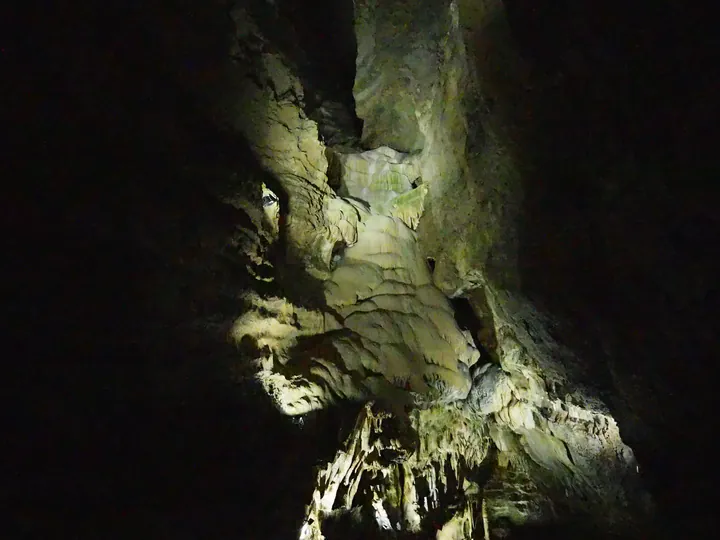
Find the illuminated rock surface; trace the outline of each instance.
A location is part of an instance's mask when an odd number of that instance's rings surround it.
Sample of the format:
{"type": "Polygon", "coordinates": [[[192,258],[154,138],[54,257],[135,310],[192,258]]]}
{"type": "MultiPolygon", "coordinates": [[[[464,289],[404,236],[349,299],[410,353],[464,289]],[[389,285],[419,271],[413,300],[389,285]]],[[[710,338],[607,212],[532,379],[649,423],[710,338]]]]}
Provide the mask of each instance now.
{"type": "Polygon", "coordinates": [[[551,323],[513,288],[515,171],[493,118],[474,115],[484,98],[464,38],[501,16],[500,5],[488,4],[470,29],[460,26],[461,6],[454,2],[434,1],[421,14],[400,1],[381,4],[365,0],[356,2],[358,54],[354,92],[359,116],[364,120],[363,151],[346,146],[329,149],[330,169],[314,123],[304,115],[302,87],[281,55],[260,55],[267,83],[258,86],[257,77],[246,75],[248,121],[238,124],[280,186],[286,214],[286,246],[322,286],[322,302],[310,310],[283,298],[246,297],[249,310],[234,325],[232,336],[239,343],[249,339],[255,347],[258,378],[284,414],[301,415],[348,401],[368,402],[334,460],[320,469],[300,537],[318,539],[343,518],[374,521],[380,532],[437,530],[437,538],[471,539],[504,520],[512,524],[543,523],[565,512],[618,531],[631,524],[643,502],[633,452],[621,439],[616,421],[574,370],[578,358],[547,333],[551,323]],[[459,327],[448,296],[467,298],[476,313],[483,312],[484,337],[494,336],[488,353],[477,350],[483,338],[459,327]],[[434,256],[434,273],[425,260],[429,252],[434,256]]]}
{"type": "MultiPolygon", "coordinates": [[[[511,1],[259,0],[225,3],[172,0],[162,3],[97,7],[93,22],[59,10],[41,34],[53,40],[39,77],[4,78],[5,87],[32,80],[50,90],[21,92],[36,103],[26,109],[10,94],[7,107],[43,135],[26,155],[9,151],[11,166],[47,177],[48,183],[16,182],[47,202],[50,242],[39,247],[34,217],[18,219],[25,202],[9,194],[8,231],[31,231],[27,253],[9,255],[12,321],[27,321],[28,337],[16,350],[33,353],[14,362],[24,384],[8,385],[17,419],[6,434],[9,506],[22,537],[125,538],[494,538],[553,537],[707,538],[709,477],[706,447],[716,332],[708,330],[717,271],[709,271],[706,233],[717,214],[705,190],[689,193],[705,157],[688,133],[714,116],[703,106],[703,84],[665,101],[657,84],[698,60],[699,50],[682,56],[681,36],[655,29],[652,9],[638,17],[606,3],[590,14],[581,6],[511,1]],[[57,310],[42,324],[30,319],[49,303],[57,310]],[[654,35],[666,53],[647,55],[654,35]],[[61,354],[70,362],[44,362],[61,354]]],[[[0,56],[12,66],[20,49],[9,38],[0,56]]]]}
{"type": "Polygon", "coordinates": [[[387,213],[393,200],[399,196],[410,191],[420,175],[417,165],[413,162],[412,158],[388,147],[381,147],[376,150],[360,153],[337,153],[335,159],[339,168],[338,173],[341,184],[337,194],[344,196],[349,196],[365,201],[377,212],[383,214],[387,213]]]}

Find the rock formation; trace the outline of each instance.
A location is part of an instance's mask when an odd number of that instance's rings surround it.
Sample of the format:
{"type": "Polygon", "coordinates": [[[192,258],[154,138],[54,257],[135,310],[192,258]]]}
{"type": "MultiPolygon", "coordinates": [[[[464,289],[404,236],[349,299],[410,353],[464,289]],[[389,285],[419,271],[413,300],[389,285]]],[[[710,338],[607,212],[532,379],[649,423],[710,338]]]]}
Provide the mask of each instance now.
{"type": "Polygon", "coordinates": [[[30,7],[0,42],[4,113],[10,121],[3,154],[8,268],[9,373],[3,506],[12,516],[5,536],[29,538],[454,538],[709,538],[714,533],[712,456],[717,262],[713,249],[718,207],[699,178],[716,168],[715,138],[709,136],[716,105],[715,58],[704,58],[702,23],[712,19],[679,2],[630,10],[619,2],[505,0],[169,0],[30,7]]]}
{"type": "MultiPolygon", "coordinates": [[[[621,532],[631,530],[650,508],[637,478],[637,464],[631,449],[621,440],[618,424],[579,370],[577,355],[552,336],[553,322],[537,310],[517,289],[515,218],[521,195],[512,144],[501,118],[487,107],[497,84],[522,84],[522,64],[513,54],[500,3],[436,0],[418,8],[415,2],[355,0],[357,71],[353,90],[357,116],[364,122],[361,137],[354,140],[346,116],[320,138],[318,125],[306,115],[305,89],[290,59],[270,43],[247,10],[235,9],[235,57],[245,59],[234,67],[235,127],[248,141],[280,193],[269,195],[268,226],[280,250],[275,260],[277,280],[289,285],[281,267],[293,262],[318,287],[312,305],[281,296],[244,295],[248,311],[233,324],[232,337],[237,343],[251,343],[257,377],[283,414],[302,415],[347,401],[365,403],[352,430],[332,461],[321,468],[299,537],[320,540],[345,519],[351,529],[369,520],[379,535],[436,531],[437,538],[466,539],[497,536],[504,525],[519,526],[569,517],[621,532]],[[457,323],[451,299],[466,298],[484,330],[475,334],[457,323]],[[488,47],[500,48],[508,62],[505,75],[489,73],[488,47]]],[[[332,106],[324,105],[313,116],[326,127],[332,125],[332,106]]]]}

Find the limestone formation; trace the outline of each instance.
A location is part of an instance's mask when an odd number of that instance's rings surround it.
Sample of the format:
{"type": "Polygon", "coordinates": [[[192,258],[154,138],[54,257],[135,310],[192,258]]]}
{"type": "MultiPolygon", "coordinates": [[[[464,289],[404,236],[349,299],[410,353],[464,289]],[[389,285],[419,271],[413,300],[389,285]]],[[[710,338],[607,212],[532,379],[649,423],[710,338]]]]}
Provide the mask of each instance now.
{"type": "Polygon", "coordinates": [[[471,339],[458,328],[447,300],[432,284],[428,268],[418,249],[414,232],[398,219],[367,212],[361,215],[354,243],[345,249],[325,284],[326,310],[311,312],[277,299],[271,303],[255,297],[250,298],[253,309],[235,323],[234,336],[238,342],[247,337],[252,338],[260,349],[268,348],[270,355],[264,363],[263,377],[284,411],[290,414],[301,414],[332,403],[339,396],[350,399],[376,397],[394,403],[398,400],[414,401],[419,404],[449,402],[465,398],[470,390],[470,368],[480,356],[471,339]],[[298,346],[299,336],[314,336],[315,347],[302,355],[298,346]],[[277,361],[284,368],[278,372],[277,361]]]}
{"type": "MultiPolygon", "coordinates": [[[[403,0],[356,0],[357,68],[354,90],[358,116],[364,121],[361,148],[329,119],[342,108],[326,102],[312,116],[324,126],[326,149],[315,122],[304,112],[304,89],[291,63],[263,37],[246,11],[234,11],[237,32],[234,56],[252,60],[247,66],[236,66],[238,128],[247,139],[269,175],[263,209],[273,241],[281,248],[276,266],[279,285],[292,292],[297,277],[281,272],[290,263],[310,277],[315,293],[312,303],[278,295],[244,294],[246,312],[234,322],[232,339],[249,350],[260,381],[283,413],[296,416],[345,401],[366,403],[346,441],[333,460],[320,468],[299,538],[324,539],[324,523],[370,519],[377,530],[415,532],[436,530],[436,539],[486,538],[504,525],[555,520],[559,509],[618,530],[632,521],[642,495],[633,451],[622,441],[616,421],[587,385],[574,353],[549,334],[551,322],[515,289],[515,219],[520,200],[516,168],[495,117],[480,110],[492,83],[478,74],[480,42],[503,25],[501,4],[433,0],[422,5],[403,0]],[[482,320],[482,333],[459,326],[449,298],[467,297],[482,320]],[[438,262],[432,273],[426,258],[438,262]],[[492,349],[481,355],[480,342],[492,349]]],[[[337,125],[351,124],[344,115],[337,125]]]]}
{"type": "Polygon", "coordinates": [[[463,476],[465,467],[477,467],[487,458],[489,439],[481,423],[477,423],[461,409],[438,407],[426,410],[416,410],[411,417],[412,427],[417,435],[417,445],[392,426],[392,415],[377,408],[370,402],[359,414],[355,428],[331,463],[319,471],[315,490],[300,532],[301,540],[319,540],[325,537],[322,531],[323,520],[340,511],[346,511],[369,498],[375,511],[373,516],[381,529],[419,533],[426,525],[422,516],[439,508],[444,495],[453,490],[465,500],[447,523],[437,526],[439,538],[472,538],[478,527],[473,516],[481,503],[476,483],[463,476]],[[369,485],[363,477],[374,479],[369,485]]]}
{"type": "Polygon", "coordinates": [[[359,154],[340,151],[333,154],[340,182],[338,194],[342,196],[350,196],[367,202],[375,212],[386,215],[390,209],[390,203],[399,196],[411,190],[414,183],[420,178],[419,169],[415,161],[410,157],[387,147],[381,147],[375,150],[367,151],[359,154]]]}
{"type": "Polygon", "coordinates": [[[329,146],[356,146],[358,142],[355,132],[355,124],[353,116],[346,106],[342,103],[326,100],[310,114],[310,118],[318,124],[319,133],[323,143],[329,146]]]}
{"type": "Polygon", "coordinates": [[[354,93],[358,117],[364,120],[362,139],[363,147],[372,148],[387,146],[402,152],[418,152],[425,147],[425,137],[420,127],[416,113],[427,106],[431,95],[429,86],[433,83],[438,67],[437,54],[444,21],[447,17],[447,2],[443,0],[426,1],[420,10],[415,2],[409,1],[388,3],[375,0],[357,0],[355,4],[355,24],[358,43],[357,70],[354,93]]]}
{"type": "Polygon", "coordinates": [[[352,336],[335,341],[344,358],[357,358],[360,365],[372,373],[382,373],[384,378],[404,389],[425,396],[432,393],[433,401],[463,399],[470,389],[469,369],[477,360],[479,354],[469,339],[458,328],[447,300],[432,284],[428,268],[418,248],[414,232],[396,218],[372,215],[364,222],[356,243],[345,250],[342,263],[336,268],[326,284],[327,305],[341,316],[344,327],[352,331],[352,336]]]}

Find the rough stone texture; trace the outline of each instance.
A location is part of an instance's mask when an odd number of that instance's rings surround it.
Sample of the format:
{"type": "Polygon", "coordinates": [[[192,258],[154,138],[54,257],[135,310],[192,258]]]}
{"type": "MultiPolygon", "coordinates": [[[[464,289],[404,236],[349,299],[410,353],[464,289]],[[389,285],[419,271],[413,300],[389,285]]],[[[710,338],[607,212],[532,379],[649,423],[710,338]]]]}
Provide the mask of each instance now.
{"type": "Polygon", "coordinates": [[[343,240],[336,228],[328,225],[324,214],[328,201],[334,194],[327,184],[327,163],[324,146],[319,140],[316,123],[307,118],[303,110],[304,89],[287,59],[277,50],[273,50],[247,11],[240,6],[231,11],[237,31],[231,52],[233,63],[228,68],[232,92],[228,91],[224,110],[218,113],[232,121],[234,126],[249,142],[260,162],[277,182],[281,205],[280,212],[287,217],[286,229],[289,254],[299,260],[305,260],[313,266],[321,268],[327,265],[334,240],[343,240]]]}
{"type": "Polygon", "coordinates": [[[548,332],[551,322],[535,310],[530,303],[507,292],[488,287],[486,292],[495,322],[501,368],[509,381],[512,398],[507,401],[505,385],[498,385],[506,405],[494,414],[490,429],[494,441],[501,453],[508,453],[508,461],[527,472],[544,489],[548,498],[578,513],[586,512],[610,527],[624,527],[636,517],[651,510],[639,482],[635,457],[631,449],[622,441],[617,423],[591,390],[579,384],[583,377],[576,367],[581,364],[571,351],[557,343],[548,332]]]}
{"type": "Polygon", "coordinates": [[[367,202],[374,212],[398,218],[411,228],[416,230],[425,208],[425,198],[429,190],[420,177],[418,160],[411,156],[397,152],[387,147],[382,147],[375,150],[357,153],[342,147],[335,147],[330,153],[330,172],[331,180],[338,185],[338,194],[367,202]]]}
{"type": "Polygon", "coordinates": [[[236,342],[252,341],[261,382],[285,414],[299,415],[346,400],[377,400],[388,412],[376,414],[366,408],[347,444],[320,475],[303,536],[321,539],[320,521],[335,511],[363,504],[381,529],[398,526],[413,530],[424,527],[427,513],[452,501],[459,505],[438,534],[448,538],[472,538],[479,492],[467,476],[487,463],[489,440],[497,451],[496,487],[485,496],[486,520],[509,519],[515,523],[552,519],[558,507],[611,527],[622,527],[644,503],[632,451],[621,440],[617,423],[589,389],[582,386],[575,355],[549,335],[550,322],[515,290],[515,219],[519,197],[516,167],[497,119],[483,109],[483,94],[496,82],[475,72],[476,55],[484,51],[486,35],[502,40],[502,7],[491,2],[475,9],[467,3],[436,1],[421,11],[400,0],[383,3],[360,0],[355,4],[359,51],[355,93],[359,116],[364,119],[363,145],[381,148],[357,154],[339,146],[331,152],[333,182],[345,198],[337,196],[327,183],[325,153],[315,125],[302,111],[303,90],[289,65],[276,53],[255,54],[260,65],[245,77],[242,107],[251,113],[243,132],[281,189],[279,215],[287,211],[287,246],[322,283],[323,304],[309,310],[282,298],[247,297],[249,311],[236,321],[233,333],[236,342]],[[480,356],[470,335],[459,328],[446,295],[458,296],[482,289],[487,322],[494,327],[494,363],[470,371],[480,356]],[[380,437],[384,417],[400,423],[398,437],[380,437]],[[369,488],[355,501],[356,491],[365,472],[373,477],[369,488]],[[432,276],[425,261],[429,254],[438,262],[432,276]],[[336,505],[343,484],[345,502],[336,505]],[[464,12],[469,28],[460,24],[464,12]],[[411,189],[418,177],[423,185],[411,189]]]}
{"type": "Polygon", "coordinates": [[[357,70],[354,92],[357,116],[364,120],[362,143],[366,148],[388,146],[402,152],[418,152],[425,146],[425,137],[418,122],[417,111],[425,109],[431,96],[430,87],[434,82],[439,65],[437,60],[439,41],[447,14],[447,0],[435,0],[423,3],[422,8],[412,1],[383,2],[378,0],[357,0],[355,4],[355,25],[358,44],[357,70]]]}
{"type": "Polygon", "coordinates": [[[443,525],[436,535],[436,540],[462,540],[472,538],[475,532],[474,515],[474,509],[469,504],[453,515],[451,519],[443,525]]]}
{"type": "MultiPolygon", "coordinates": [[[[247,300],[253,309],[235,323],[233,336],[238,343],[248,336],[260,350],[267,348],[270,354],[260,361],[262,382],[287,414],[302,414],[342,399],[362,399],[373,396],[393,402],[407,400],[407,391],[417,403],[446,402],[464,398],[470,389],[469,369],[479,356],[470,339],[458,329],[447,299],[435,288],[411,227],[418,224],[426,188],[411,189],[419,174],[415,161],[387,147],[361,154],[334,153],[340,169],[341,193],[370,204],[369,210],[360,203],[337,197],[327,183],[327,166],[315,123],[305,117],[302,109],[303,89],[281,54],[256,51],[254,70],[243,73],[239,106],[250,114],[237,124],[279,186],[278,202],[265,209],[280,237],[285,229],[288,252],[304,262],[324,284],[326,309],[308,310],[279,299],[269,303],[252,295],[247,300]],[[312,346],[299,338],[313,336],[312,346]],[[285,211],[288,216],[285,225],[279,223],[285,211]]],[[[259,30],[249,25],[247,12],[235,11],[239,34],[236,57],[260,39],[259,30]]]]}
{"type": "Polygon", "coordinates": [[[486,503],[486,513],[492,539],[496,537],[501,538],[510,531],[500,531],[496,529],[505,529],[504,525],[527,525],[547,521],[549,517],[558,515],[552,500],[547,496],[524,468],[515,466],[508,461],[502,459],[489,480],[483,487],[486,503]]]}
{"type": "Polygon", "coordinates": [[[473,385],[471,391],[466,400],[467,406],[481,415],[487,415],[498,412],[508,405],[512,397],[512,387],[509,378],[505,374],[498,366],[491,364],[484,364],[473,376],[473,385]]]}
{"type": "Polygon", "coordinates": [[[508,51],[510,38],[506,34],[501,2],[453,2],[441,0],[425,4],[421,11],[408,2],[357,2],[358,71],[354,91],[359,115],[364,121],[364,144],[368,147],[386,145],[399,150],[421,151],[418,162],[428,194],[418,228],[423,249],[437,261],[435,280],[442,290],[451,295],[460,287],[471,268],[486,267],[495,277],[509,283],[516,282],[516,242],[514,228],[520,200],[518,172],[500,125],[502,121],[490,108],[483,96],[494,81],[490,77],[479,78],[475,65],[489,56],[495,63],[500,49],[506,58],[502,68],[513,73],[518,62],[508,51]],[[410,148],[409,139],[423,140],[410,148]]]}
{"type": "Polygon", "coordinates": [[[419,404],[448,402],[465,398],[471,386],[469,371],[480,355],[468,337],[458,327],[448,301],[432,284],[427,266],[418,249],[414,232],[396,218],[365,213],[360,220],[353,245],[345,249],[335,269],[325,283],[326,312],[308,312],[278,298],[271,303],[254,297],[248,299],[253,309],[235,322],[234,338],[239,342],[249,335],[260,349],[267,347],[271,354],[261,363],[263,370],[262,378],[284,411],[289,414],[300,414],[331,404],[339,398],[360,399],[374,396],[392,402],[413,400],[419,404]],[[306,350],[297,349],[299,336],[315,336],[313,348],[306,350]]]}
{"type": "MultiPolygon", "coordinates": [[[[432,89],[433,97],[427,110],[420,117],[420,124],[427,141],[422,157],[422,175],[429,187],[425,213],[418,230],[424,249],[436,259],[435,282],[442,290],[452,296],[458,294],[473,268],[482,268],[496,280],[506,285],[516,284],[516,220],[521,196],[517,164],[496,112],[490,106],[486,77],[475,68],[476,62],[486,62],[487,58],[477,59],[477,54],[494,55],[508,48],[509,36],[494,37],[494,27],[505,23],[501,2],[480,2],[451,2],[447,26],[441,43],[442,63],[432,89]],[[480,51],[475,48],[477,39],[491,35],[490,47],[480,51]],[[448,235],[454,238],[453,242],[446,242],[448,235]]],[[[516,70],[514,59],[509,54],[501,69],[512,73],[516,70]]]]}
{"type": "Polygon", "coordinates": [[[443,500],[452,492],[459,507],[438,530],[438,538],[453,539],[472,539],[480,526],[473,518],[480,505],[478,485],[463,476],[468,469],[479,466],[487,457],[489,439],[482,425],[460,408],[448,409],[441,407],[414,411],[411,422],[415,435],[408,439],[408,432],[393,425],[392,415],[368,403],[360,413],[354,428],[331,463],[318,471],[316,485],[300,534],[300,540],[323,540],[322,522],[340,510],[348,510],[371,501],[377,528],[401,530],[416,534],[426,529],[428,524],[423,522],[423,516],[440,508],[443,500]]]}
{"type": "MultiPolygon", "coordinates": [[[[250,356],[265,377],[266,390],[283,389],[300,411],[329,405],[313,396],[362,400],[370,378],[350,380],[333,341],[353,334],[325,304],[325,286],[305,276],[310,271],[327,282],[361,235],[366,206],[339,199],[325,185],[323,155],[312,121],[326,142],[347,144],[348,116],[328,98],[351,106],[350,95],[334,96],[331,87],[350,89],[351,80],[337,80],[341,55],[316,55],[288,29],[288,11],[305,37],[333,28],[318,50],[347,33],[318,2],[250,0],[241,4],[261,20],[264,37],[249,19],[235,11],[234,64],[218,68],[227,57],[227,3],[172,1],[139,5],[87,5],[91,20],[58,10],[38,25],[17,25],[27,42],[54,41],[36,75],[52,90],[37,96],[23,88],[27,78],[7,78],[11,117],[41,135],[25,152],[10,151],[10,172],[33,172],[27,199],[11,197],[10,230],[26,231],[38,192],[45,198],[54,233],[46,251],[30,237],[8,261],[15,286],[10,298],[15,325],[29,330],[11,349],[31,353],[12,364],[22,375],[10,392],[13,410],[34,421],[10,422],[10,505],[23,534],[34,537],[101,536],[111,521],[117,537],[146,536],[149,522],[159,537],[252,537],[289,538],[294,533],[313,464],[334,450],[336,429],[311,428],[324,413],[282,419],[262,395],[238,402],[240,389],[226,383],[224,359],[235,368],[250,356]],[[226,328],[237,317],[253,334],[238,334],[239,348],[224,346],[226,328]],[[63,501],[63,517],[36,507],[38,484],[46,501],[63,501]],[[322,87],[305,84],[313,73],[335,78],[322,87]],[[160,504],[136,506],[138,492],[160,504]],[[279,200],[265,206],[259,197],[272,191],[279,200]],[[237,508],[237,489],[253,490],[237,508]],[[84,459],[85,451],[120,459],[84,459]],[[135,510],[117,522],[117,507],[135,510]],[[304,56],[305,69],[299,78],[294,64],[304,56]],[[212,102],[214,119],[197,105],[212,102]],[[73,362],[53,362],[58,352],[73,362]],[[87,522],[88,503],[96,517],[87,522]]],[[[599,386],[660,498],[672,538],[713,537],[712,505],[708,505],[707,445],[697,437],[714,395],[708,371],[715,349],[713,286],[717,272],[707,262],[715,209],[705,189],[690,194],[688,179],[710,163],[694,128],[707,140],[711,84],[686,77],[685,66],[702,66],[702,50],[683,48],[669,24],[653,32],[653,13],[641,12],[642,24],[625,24],[628,11],[603,3],[611,18],[528,2],[505,2],[509,8],[525,5],[526,24],[514,27],[530,55],[553,65],[545,88],[527,88],[512,79],[520,66],[512,54],[499,2],[459,1],[457,12],[430,9],[432,21],[411,15],[423,28],[443,27],[441,40],[420,47],[439,51],[435,79],[422,82],[435,94],[412,98],[415,116],[390,126],[380,103],[387,99],[392,117],[410,101],[386,91],[369,108],[368,129],[401,127],[423,149],[427,211],[419,232],[421,255],[434,257],[434,283],[451,296],[467,295],[482,324],[469,326],[488,352],[465,401],[407,412],[397,407],[367,435],[383,439],[364,456],[362,479],[347,515],[413,531],[468,536],[468,513],[477,525],[480,493],[491,534],[502,534],[506,519],[515,524],[587,512],[597,530],[619,517],[622,500],[637,491],[637,478],[607,410],[591,398],[599,386]],[[512,167],[529,152],[541,158],[524,181],[522,286],[555,314],[577,317],[575,355],[558,345],[566,338],[511,288],[514,207],[518,201],[512,167]],[[509,120],[520,114],[533,114],[534,141],[525,146],[508,145],[509,120]],[[665,101],[655,81],[677,78],[688,91],[665,101]],[[621,413],[624,398],[639,406],[631,423],[621,413]],[[580,370],[595,355],[601,358],[591,373],[580,370]],[[530,36],[533,24],[554,41],[530,36]],[[568,33],[544,16],[566,20],[568,33]]],[[[388,46],[426,40],[422,28],[411,37],[397,31],[388,46]]],[[[345,509],[342,482],[329,521],[345,509]]],[[[375,3],[381,23],[394,2],[375,3]]],[[[3,58],[19,61],[11,36],[3,58]]],[[[374,79],[392,85],[390,70],[374,79]]],[[[21,135],[10,146],[34,141],[21,135]]]]}
{"type": "Polygon", "coordinates": [[[356,133],[355,120],[352,114],[344,104],[327,100],[321,103],[321,105],[310,114],[310,118],[317,123],[322,142],[329,147],[340,145],[356,147],[359,142],[356,133]]]}
{"type": "Polygon", "coordinates": [[[441,401],[465,398],[470,387],[469,368],[475,363],[479,355],[472,343],[458,328],[447,300],[432,284],[428,268],[418,248],[414,233],[398,219],[371,214],[364,223],[356,243],[345,250],[342,262],[335,270],[326,284],[327,304],[342,317],[344,327],[353,331],[360,339],[351,338],[336,342],[344,358],[357,358],[366,370],[383,373],[386,379],[421,395],[429,393],[432,387],[439,395],[433,398],[441,401]]]}
{"type": "Polygon", "coordinates": [[[322,189],[326,181],[327,163],[324,156],[324,147],[319,140],[316,123],[307,118],[302,108],[304,93],[303,87],[288,61],[279,51],[256,44],[264,42],[264,37],[247,11],[238,6],[231,12],[237,29],[236,39],[231,54],[238,73],[240,94],[229,115],[235,122],[235,128],[245,135],[266,168],[279,176],[298,176],[322,189]]]}
{"type": "Polygon", "coordinates": [[[390,203],[400,195],[410,191],[419,177],[419,170],[414,160],[399,152],[387,147],[383,147],[361,153],[334,152],[333,156],[340,180],[339,195],[353,197],[367,202],[376,213],[387,214],[390,208],[390,203]]]}

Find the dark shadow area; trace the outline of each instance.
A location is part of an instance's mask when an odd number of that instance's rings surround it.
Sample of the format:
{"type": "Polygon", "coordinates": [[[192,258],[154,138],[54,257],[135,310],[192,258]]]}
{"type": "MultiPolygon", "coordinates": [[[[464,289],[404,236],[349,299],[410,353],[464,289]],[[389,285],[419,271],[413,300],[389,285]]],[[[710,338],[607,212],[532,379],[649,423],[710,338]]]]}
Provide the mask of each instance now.
{"type": "Polygon", "coordinates": [[[245,358],[226,342],[226,329],[242,308],[237,296],[251,284],[246,259],[230,257],[229,244],[240,228],[255,228],[246,213],[219,201],[216,194],[235,190],[261,206],[262,173],[243,140],[216,128],[188,87],[204,83],[214,59],[225,53],[226,14],[221,6],[181,2],[170,4],[78,5],[72,10],[53,9],[18,22],[22,31],[3,47],[2,82],[9,95],[2,112],[16,132],[3,161],[3,177],[13,185],[4,201],[3,224],[14,233],[5,306],[12,331],[5,357],[11,360],[2,396],[11,419],[4,434],[1,501],[10,519],[5,522],[4,538],[291,538],[296,535],[312,486],[316,461],[336,448],[337,419],[319,414],[303,426],[278,414],[263,391],[251,384],[236,385],[230,374],[245,358]],[[191,55],[163,41],[170,35],[183,42],[183,29],[196,24],[191,55]]]}
{"type": "Polygon", "coordinates": [[[296,40],[289,44],[286,54],[291,58],[301,49],[305,60],[298,63],[306,90],[305,112],[318,123],[319,132],[323,141],[330,146],[337,144],[353,146],[357,144],[362,130],[362,121],[356,116],[353,89],[356,71],[357,45],[354,28],[354,8],[352,0],[282,0],[277,3],[279,16],[287,20],[295,31],[296,40]]]}
{"type": "Polygon", "coordinates": [[[474,345],[480,352],[483,363],[487,361],[492,357],[486,346],[487,340],[483,339],[491,328],[487,328],[483,323],[482,319],[476,314],[472,304],[467,297],[459,296],[461,297],[450,298],[450,303],[453,309],[456,322],[461,330],[468,330],[472,337],[474,345]]]}
{"type": "MultiPolygon", "coordinates": [[[[272,265],[273,282],[259,282],[253,283],[252,288],[262,295],[286,298],[289,303],[311,309],[325,308],[326,304],[323,283],[308,273],[302,260],[298,260],[288,241],[289,198],[279,181],[268,173],[260,172],[259,174],[265,184],[275,195],[278,199],[279,208],[278,223],[279,232],[277,240],[266,252],[268,263],[272,265]]],[[[254,157],[249,157],[246,163],[254,163],[254,157]]],[[[258,171],[260,164],[255,164],[258,171]]]]}
{"type": "Polygon", "coordinates": [[[299,41],[292,44],[292,48],[303,50],[308,62],[302,67],[306,72],[310,88],[314,89],[326,99],[330,99],[354,106],[352,95],[355,73],[355,62],[357,55],[357,46],[354,30],[354,10],[352,0],[333,1],[329,0],[281,0],[277,1],[279,15],[290,20],[299,41]]]}
{"type": "Polygon", "coordinates": [[[450,303],[454,311],[454,316],[459,327],[463,330],[469,330],[474,336],[482,330],[483,326],[482,322],[477,316],[468,298],[460,296],[461,297],[450,298],[450,303]]]}
{"type": "Polygon", "coordinates": [[[532,65],[535,85],[521,105],[526,108],[526,131],[521,152],[527,157],[519,251],[524,291],[539,305],[565,322],[564,340],[603,370],[611,388],[597,380],[621,425],[624,439],[634,448],[648,484],[657,500],[664,534],[696,538],[710,535],[713,520],[702,497],[711,488],[704,470],[711,437],[704,426],[713,391],[706,371],[714,362],[717,339],[711,329],[717,297],[716,278],[719,269],[713,253],[719,226],[712,186],[717,169],[714,128],[710,119],[718,116],[712,89],[716,87],[711,31],[697,6],[641,3],[629,13],[619,2],[533,2],[507,1],[510,23],[523,55],[532,65]]]}
{"type": "Polygon", "coordinates": [[[506,531],[507,536],[504,537],[509,540],[573,540],[581,538],[591,540],[635,540],[634,538],[614,535],[578,524],[564,523],[558,523],[549,525],[530,525],[522,527],[508,527],[506,531]]]}
{"type": "Polygon", "coordinates": [[[246,6],[258,22],[263,33],[295,67],[305,90],[304,101],[306,113],[323,123],[323,114],[315,114],[325,101],[343,106],[342,114],[348,114],[348,129],[358,134],[362,131],[362,123],[355,115],[353,88],[356,68],[357,46],[354,30],[354,9],[352,0],[333,1],[329,0],[250,0],[246,6]]]}
{"type": "Polygon", "coordinates": [[[324,520],[322,524],[322,533],[329,540],[385,540],[397,538],[393,531],[384,531],[378,527],[375,518],[367,508],[363,507],[344,512],[340,512],[324,520]]]}

